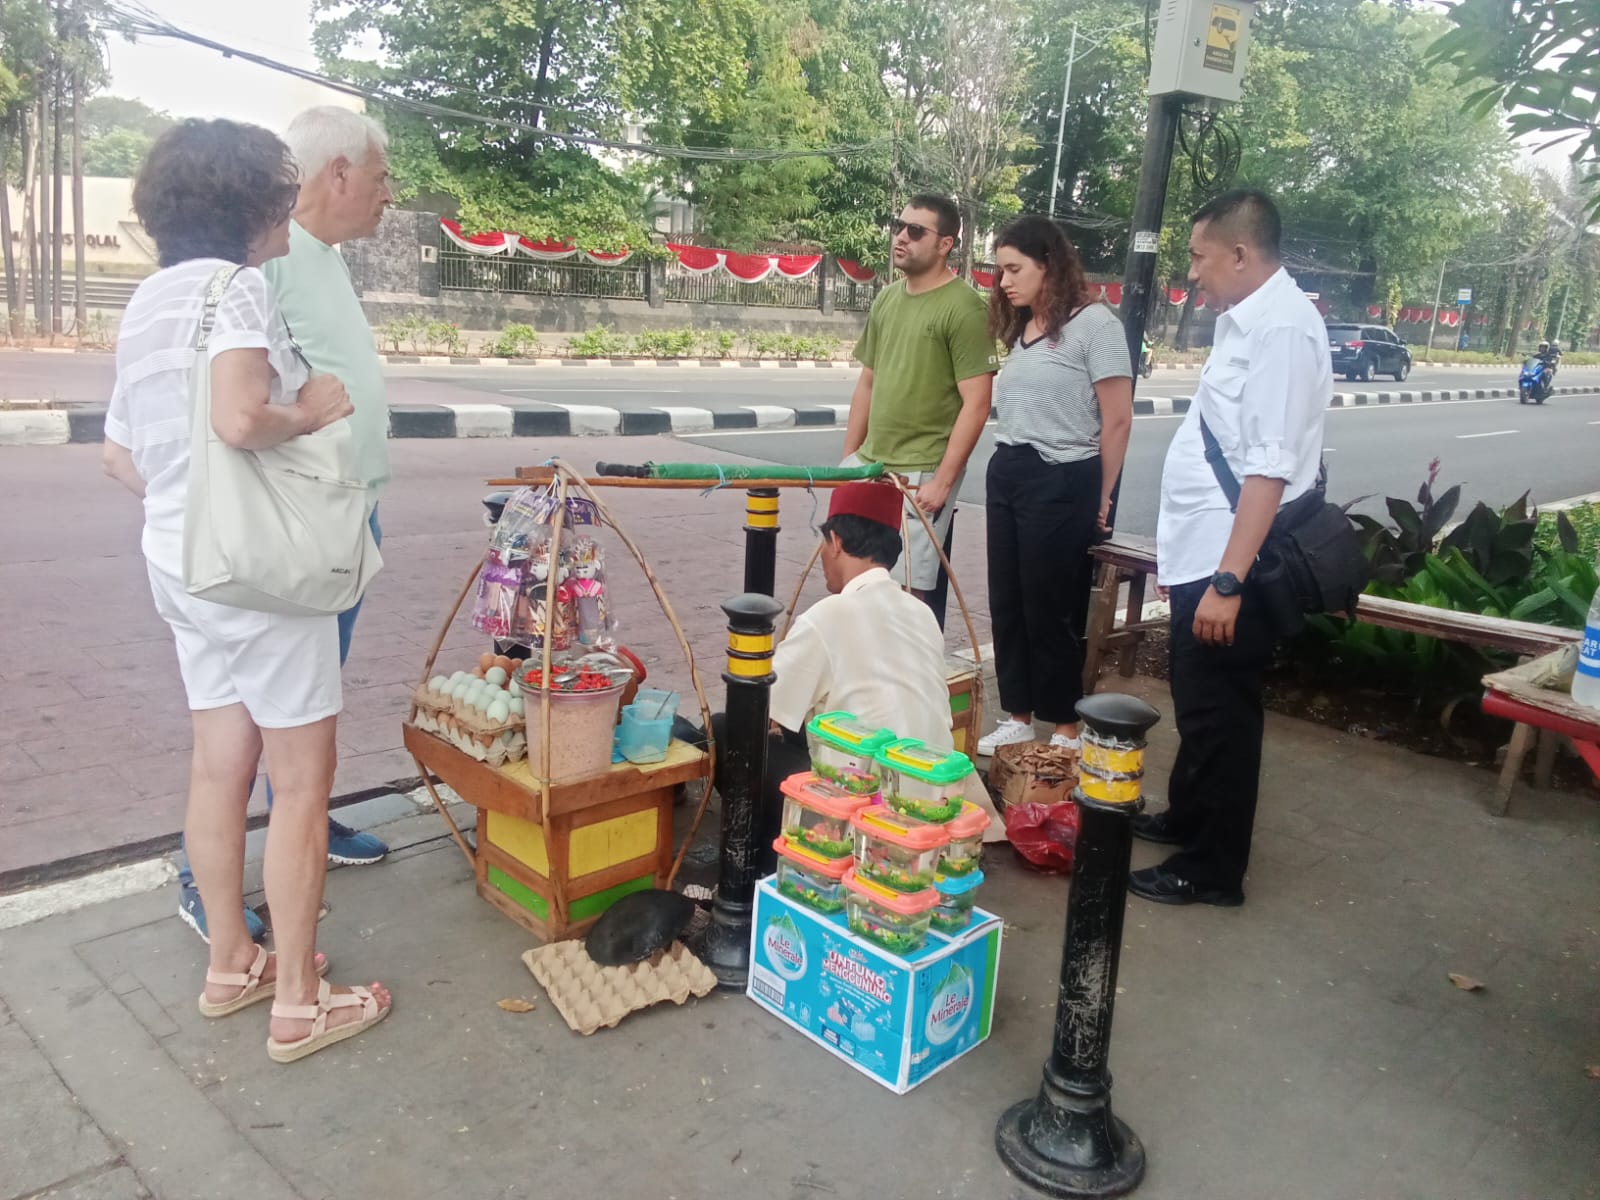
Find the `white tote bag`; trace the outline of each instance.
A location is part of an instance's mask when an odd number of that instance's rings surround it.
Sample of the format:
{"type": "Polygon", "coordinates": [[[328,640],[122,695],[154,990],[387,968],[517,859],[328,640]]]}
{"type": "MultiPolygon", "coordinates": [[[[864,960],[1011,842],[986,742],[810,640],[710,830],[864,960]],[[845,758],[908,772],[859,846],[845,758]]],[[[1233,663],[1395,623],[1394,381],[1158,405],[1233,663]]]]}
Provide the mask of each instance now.
{"type": "Polygon", "coordinates": [[[211,418],[211,357],[207,347],[216,309],[239,267],[220,269],[208,285],[191,380],[192,442],[183,543],[183,577],[188,594],[227,606],[290,615],[332,615],[354,607],[383,563],[369,526],[368,489],[356,472],[352,430],[347,418],[262,451],[231,448],[216,435],[211,418]]]}

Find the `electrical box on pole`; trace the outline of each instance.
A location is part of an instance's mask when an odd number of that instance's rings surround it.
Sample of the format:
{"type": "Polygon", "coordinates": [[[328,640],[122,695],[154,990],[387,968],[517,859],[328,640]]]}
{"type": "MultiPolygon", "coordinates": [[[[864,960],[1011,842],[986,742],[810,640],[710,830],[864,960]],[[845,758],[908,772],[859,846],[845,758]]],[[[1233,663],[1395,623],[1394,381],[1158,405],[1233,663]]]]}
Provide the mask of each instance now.
{"type": "Polygon", "coordinates": [[[1179,93],[1185,96],[1223,102],[1236,102],[1241,99],[1254,6],[1251,0],[1162,0],[1152,52],[1148,94],[1153,97],[1179,93]]]}

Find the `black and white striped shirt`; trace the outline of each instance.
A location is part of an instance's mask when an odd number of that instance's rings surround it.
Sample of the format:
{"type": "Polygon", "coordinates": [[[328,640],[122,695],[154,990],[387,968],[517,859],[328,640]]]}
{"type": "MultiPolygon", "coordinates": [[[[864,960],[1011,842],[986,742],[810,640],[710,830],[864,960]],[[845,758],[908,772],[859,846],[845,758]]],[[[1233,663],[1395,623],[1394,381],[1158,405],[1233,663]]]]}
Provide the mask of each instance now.
{"type": "Polygon", "coordinates": [[[1030,344],[1019,340],[1007,357],[993,387],[998,426],[995,440],[1003,445],[1032,445],[1045,461],[1058,464],[1086,460],[1100,453],[1101,415],[1093,384],[1107,378],[1132,376],[1123,324],[1111,308],[1096,302],[1067,322],[1056,340],[1041,336],[1030,344]]]}

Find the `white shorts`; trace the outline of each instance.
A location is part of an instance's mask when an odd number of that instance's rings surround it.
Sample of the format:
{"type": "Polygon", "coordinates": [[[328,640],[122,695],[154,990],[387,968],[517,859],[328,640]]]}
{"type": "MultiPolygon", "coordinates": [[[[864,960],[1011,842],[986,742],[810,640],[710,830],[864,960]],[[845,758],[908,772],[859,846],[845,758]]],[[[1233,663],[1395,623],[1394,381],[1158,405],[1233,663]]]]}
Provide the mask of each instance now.
{"type": "Polygon", "coordinates": [[[311,724],[336,714],[343,708],[337,616],[287,616],[225,606],[188,595],[182,580],[146,562],[156,610],[174,632],[180,669],[190,709],[203,712],[242,702],[256,726],[266,729],[290,728],[311,724]]]}
{"type": "MultiPolygon", "coordinates": [[[[901,559],[890,573],[895,582],[919,591],[930,592],[936,587],[941,564],[935,543],[930,540],[914,505],[908,502],[904,509],[902,527],[903,550],[901,559]]],[[[951,490],[950,497],[938,514],[928,516],[940,548],[943,544],[952,524],[959,493],[964,483],[965,473],[964,469],[951,490]]],[[[912,491],[921,484],[932,479],[934,471],[902,473],[912,491]]],[[[850,455],[840,465],[849,467],[866,465],[857,455],[850,455]]]]}

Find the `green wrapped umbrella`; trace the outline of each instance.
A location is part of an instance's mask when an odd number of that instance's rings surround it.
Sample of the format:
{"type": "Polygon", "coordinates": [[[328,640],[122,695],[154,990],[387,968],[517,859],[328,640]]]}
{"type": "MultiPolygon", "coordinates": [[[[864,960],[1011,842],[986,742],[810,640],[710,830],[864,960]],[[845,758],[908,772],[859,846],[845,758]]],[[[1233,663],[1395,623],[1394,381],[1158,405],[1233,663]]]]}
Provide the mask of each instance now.
{"type": "Polygon", "coordinates": [[[803,467],[755,464],[648,463],[641,466],[601,462],[596,465],[597,477],[692,481],[715,484],[750,480],[812,482],[866,481],[882,478],[884,465],[876,463],[855,467],[803,467]]]}

